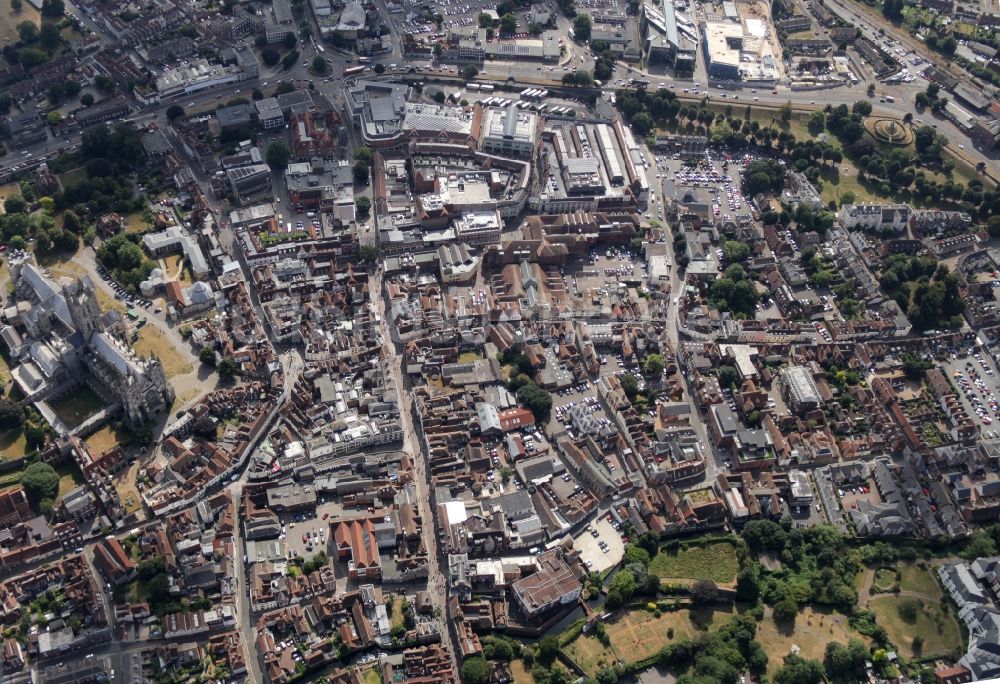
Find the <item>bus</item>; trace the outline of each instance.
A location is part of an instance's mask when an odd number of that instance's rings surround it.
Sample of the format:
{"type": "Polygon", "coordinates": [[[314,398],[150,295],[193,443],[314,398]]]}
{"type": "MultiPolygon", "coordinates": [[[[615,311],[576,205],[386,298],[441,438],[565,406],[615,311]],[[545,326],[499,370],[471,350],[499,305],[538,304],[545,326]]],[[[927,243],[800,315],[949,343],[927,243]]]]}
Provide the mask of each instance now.
{"type": "Polygon", "coordinates": [[[483,92],[493,92],[495,88],[495,86],[491,84],[481,84],[479,89],[483,92]]]}
{"type": "Polygon", "coordinates": [[[348,67],[344,68],[343,72],[343,76],[345,77],[364,72],[364,66],[356,66],[354,67],[348,67]]]}
{"type": "Polygon", "coordinates": [[[480,84],[474,83],[468,83],[467,87],[469,91],[479,91],[480,89],[480,84]]]}
{"type": "Polygon", "coordinates": [[[320,53],[324,53],[325,49],[323,45],[318,42],[313,43],[315,44],[316,50],[320,53]]]}
{"type": "Polygon", "coordinates": [[[371,61],[371,57],[362,56],[358,58],[358,62],[361,64],[369,64],[371,61]]]}

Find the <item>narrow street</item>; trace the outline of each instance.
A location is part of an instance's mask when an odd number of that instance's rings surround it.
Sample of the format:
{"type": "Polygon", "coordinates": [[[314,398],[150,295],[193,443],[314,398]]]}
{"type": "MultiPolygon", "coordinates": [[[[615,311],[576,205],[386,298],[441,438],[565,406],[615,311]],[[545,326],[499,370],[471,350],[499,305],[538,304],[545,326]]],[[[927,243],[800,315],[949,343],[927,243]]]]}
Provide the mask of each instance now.
{"type": "MultiPolygon", "coordinates": [[[[426,455],[422,441],[416,430],[413,417],[415,412],[408,387],[404,384],[402,376],[402,351],[392,341],[388,311],[383,294],[380,290],[375,299],[377,306],[383,343],[383,355],[390,367],[397,393],[404,438],[403,450],[410,454],[414,464],[414,482],[417,495],[418,508],[422,522],[422,535],[428,559],[428,571],[427,588],[435,613],[438,617],[442,644],[447,650],[457,674],[458,668],[456,652],[452,644],[447,618],[447,581],[443,570],[444,560],[440,557],[437,542],[436,517],[431,508],[431,497],[429,475],[426,471],[426,455]]],[[[373,281],[380,281],[380,271],[375,270],[373,281]]]]}

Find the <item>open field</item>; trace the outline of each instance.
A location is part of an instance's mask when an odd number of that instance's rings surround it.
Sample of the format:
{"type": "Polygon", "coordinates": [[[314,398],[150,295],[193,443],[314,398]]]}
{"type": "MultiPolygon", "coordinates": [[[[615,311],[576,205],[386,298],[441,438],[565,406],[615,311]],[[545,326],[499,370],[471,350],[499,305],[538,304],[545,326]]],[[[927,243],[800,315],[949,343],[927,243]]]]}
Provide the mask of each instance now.
{"type": "Polygon", "coordinates": [[[51,402],[52,407],[58,417],[68,428],[74,428],[99,411],[103,405],[103,401],[91,388],[85,385],[81,385],[68,394],[58,400],[51,402]]]}
{"type": "Polygon", "coordinates": [[[5,358],[0,354],[0,382],[4,387],[0,389],[0,395],[5,394],[7,387],[6,387],[12,378],[9,366],[5,358]]]}
{"type": "Polygon", "coordinates": [[[932,601],[939,601],[943,593],[932,568],[928,569],[921,568],[917,563],[900,564],[901,579],[900,584],[900,590],[914,592],[922,594],[932,601]]]}
{"type": "Polygon", "coordinates": [[[10,8],[10,3],[5,1],[3,11],[0,11],[0,44],[7,45],[12,45],[19,40],[18,25],[26,21],[30,21],[40,28],[41,22],[41,13],[30,4],[26,2],[22,3],[22,7],[19,11],[15,12],[10,8]]]}
{"type": "Polygon", "coordinates": [[[156,354],[163,364],[165,372],[168,378],[189,373],[194,368],[160,330],[151,324],[140,329],[139,338],[134,346],[136,353],[141,355],[156,354]]]}
{"type": "Polygon", "coordinates": [[[114,448],[126,435],[118,433],[110,426],[106,425],[100,429],[88,436],[85,441],[97,454],[101,454],[114,448]]]}
{"type": "Polygon", "coordinates": [[[377,667],[372,667],[366,671],[364,678],[366,684],[382,684],[382,677],[377,667]]]}
{"type": "Polygon", "coordinates": [[[709,631],[722,625],[736,612],[733,606],[723,607],[719,606],[661,612],[659,617],[647,610],[636,608],[620,614],[606,623],[610,647],[604,645],[594,637],[582,635],[563,648],[566,654],[588,673],[593,674],[603,666],[619,659],[625,662],[633,662],[648,657],[673,641],[692,638],[701,632],[709,631]],[[673,629],[673,639],[667,638],[668,629],[673,629]]]}
{"type": "Polygon", "coordinates": [[[510,666],[514,684],[534,684],[534,679],[529,670],[525,666],[523,660],[515,660],[510,663],[510,666]]]}
{"type": "Polygon", "coordinates": [[[943,612],[940,603],[906,596],[883,595],[871,598],[868,605],[869,609],[875,613],[877,622],[885,628],[889,638],[904,655],[911,658],[914,654],[913,638],[918,635],[923,637],[924,645],[920,654],[925,657],[960,653],[963,649],[961,633],[954,616],[943,612]],[[905,602],[913,602],[918,605],[913,621],[909,621],[904,617],[902,608],[905,602]]]}
{"type": "Polygon", "coordinates": [[[734,581],[738,570],[738,561],[735,549],[728,543],[721,542],[700,547],[694,546],[679,549],[675,554],[662,549],[653,559],[649,567],[650,573],[662,579],[709,580],[724,584],[734,581]]]}
{"type": "Polygon", "coordinates": [[[392,627],[401,626],[405,626],[405,619],[402,608],[403,600],[401,597],[395,597],[392,606],[390,616],[392,627]]]}
{"type": "Polygon", "coordinates": [[[791,652],[793,645],[798,646],[801,656],[822,661],[826,645],[830,640],[846,644],[850,638],[855,638],[867,643],[869,639],[849,628],[847,616],[829,610],[807,606],[800,609],[793,626],[776,623],[768,610],[764,620],[759,624],[756,639],[763,647],[769,658],[769,670],[772,672],[781,666],[785,655],[791,652]]]}
{"type": "Polygon", "coordinates": [[[26,440],[23,430],[9,430],[0,433],[0,459],[5,460],[9,460],[19,458],[24,455],[26,446],[26,440]]]}
{"type": "Polygon", "coordinates": [[[468,352],[464,352],[458,356],[458,362],[463,363],[473,362],[475,361],[482,360],[482,355],[474,351],[470,351],[468,352]]]}

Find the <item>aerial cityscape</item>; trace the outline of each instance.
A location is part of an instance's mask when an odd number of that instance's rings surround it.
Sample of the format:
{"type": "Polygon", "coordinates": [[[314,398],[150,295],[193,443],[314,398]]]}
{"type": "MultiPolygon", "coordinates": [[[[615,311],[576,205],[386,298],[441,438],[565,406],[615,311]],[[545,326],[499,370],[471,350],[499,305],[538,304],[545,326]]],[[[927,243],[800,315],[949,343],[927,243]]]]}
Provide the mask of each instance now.
{"type": "Polygon", "coordinates": [[[1000,4],[970,0],[0,0],[0,684],[290,683],[363,684],[957,684],[1000,679],[1000,4]]]}

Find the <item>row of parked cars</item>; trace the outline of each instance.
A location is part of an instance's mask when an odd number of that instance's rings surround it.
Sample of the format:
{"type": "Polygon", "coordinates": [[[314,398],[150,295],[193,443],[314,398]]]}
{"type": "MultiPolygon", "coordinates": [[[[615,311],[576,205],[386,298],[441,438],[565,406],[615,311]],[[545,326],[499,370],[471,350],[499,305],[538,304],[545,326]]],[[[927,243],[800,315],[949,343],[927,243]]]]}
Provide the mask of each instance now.
{"type": "MultiPolygon", "coordinates": [[[[97,270],[101,278],[107,282],[115,292],[115,298],[134,306],[139,306],[147,309],[153,305],[153,301],[137,295],[132,295],[123,287],[113,279],[104,267],[99,265],[97,270]]],[[[158,306],[154,312],[159,313],[163,310],[158,306]]]]}

